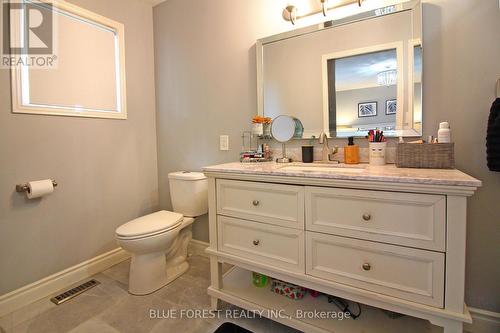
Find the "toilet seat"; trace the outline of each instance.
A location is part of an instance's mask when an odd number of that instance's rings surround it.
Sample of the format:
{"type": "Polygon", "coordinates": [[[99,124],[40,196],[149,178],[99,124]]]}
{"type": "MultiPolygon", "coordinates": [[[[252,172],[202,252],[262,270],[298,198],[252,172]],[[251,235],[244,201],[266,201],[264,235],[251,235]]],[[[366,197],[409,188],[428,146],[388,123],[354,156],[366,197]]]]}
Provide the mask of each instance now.
{"type": "Polygon", "coordinates": [[[183,215],[178,213],[163,210],[135,219],[122,225],[116,229],[116,236],[120,239],[135,239],[144,238],[160,234],[171,230],[181,225],[183,219],[183,215]]]}

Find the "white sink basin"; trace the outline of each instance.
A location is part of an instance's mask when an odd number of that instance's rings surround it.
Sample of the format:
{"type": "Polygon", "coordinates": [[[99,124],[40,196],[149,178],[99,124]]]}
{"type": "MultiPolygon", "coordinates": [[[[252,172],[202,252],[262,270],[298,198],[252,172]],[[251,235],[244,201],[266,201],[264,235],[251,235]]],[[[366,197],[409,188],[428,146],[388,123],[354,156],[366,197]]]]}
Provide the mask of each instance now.
{"type": "Polygon", "coordinates": [[[318,165],[288,165],[279,169],[281,170],[288,171],[311,172],[346,173],[360,173],[364,171],[364,167],[347,167],[341,164],[337,165],[327,165],[322,164],[318,165]]]}

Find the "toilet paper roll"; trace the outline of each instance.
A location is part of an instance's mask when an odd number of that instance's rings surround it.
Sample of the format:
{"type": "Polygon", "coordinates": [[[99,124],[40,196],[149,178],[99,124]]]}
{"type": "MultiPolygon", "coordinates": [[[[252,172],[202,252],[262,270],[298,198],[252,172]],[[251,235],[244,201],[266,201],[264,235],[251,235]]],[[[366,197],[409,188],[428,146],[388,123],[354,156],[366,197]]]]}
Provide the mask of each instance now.
{"type": "Polygon", "coordinates": [[[27,197],[30,199],[38,198],[39,197],[50,194],[54,191],[54,188],[53,183],[51,179],[47,179],[45,180],[44,180],[28,182],[28,185],[29,189],[27,193],[27,197]]]}

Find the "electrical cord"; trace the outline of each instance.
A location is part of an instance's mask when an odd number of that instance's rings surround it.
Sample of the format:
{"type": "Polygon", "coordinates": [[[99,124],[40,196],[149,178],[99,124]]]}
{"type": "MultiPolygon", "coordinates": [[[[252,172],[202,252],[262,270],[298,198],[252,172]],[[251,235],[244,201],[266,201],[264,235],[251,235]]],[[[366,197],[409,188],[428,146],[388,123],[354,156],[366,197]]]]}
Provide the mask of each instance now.
{"type": "Polygon", "coordinates": [[[354,320],[358,318],[361,315],[362,311],[360,304],[357,302],[353,302],[357,305],[358,309],[358,313],[354,314],[351,310],[348,303],[343,299],[329,295],[328,296],[328,302],[331,303],[335,304],[341,311],[342,312],[349,315],[349,317],[353,319],[354,320]]]}

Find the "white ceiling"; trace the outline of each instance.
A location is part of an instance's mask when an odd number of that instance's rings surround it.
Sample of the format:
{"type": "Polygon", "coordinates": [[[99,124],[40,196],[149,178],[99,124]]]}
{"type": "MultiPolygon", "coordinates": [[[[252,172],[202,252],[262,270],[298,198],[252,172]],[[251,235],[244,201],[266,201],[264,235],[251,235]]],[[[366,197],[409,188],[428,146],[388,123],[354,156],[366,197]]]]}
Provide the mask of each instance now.
{"type": "MultiPolygon", "coordinates": [[[[387,70],[397,69],[396,50],[383,51],[353,56],[335,60],[336,90],[339,91],[374,87],[378,86],[377,79],[377,73],[387,70]]],[[[415,55],[416,62],[415,63],[416,81],[420,83],[421,61],[421,54],[419,48],[415,55]]]]}

